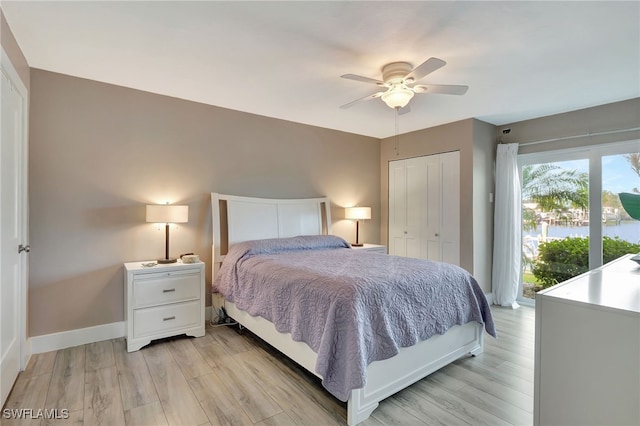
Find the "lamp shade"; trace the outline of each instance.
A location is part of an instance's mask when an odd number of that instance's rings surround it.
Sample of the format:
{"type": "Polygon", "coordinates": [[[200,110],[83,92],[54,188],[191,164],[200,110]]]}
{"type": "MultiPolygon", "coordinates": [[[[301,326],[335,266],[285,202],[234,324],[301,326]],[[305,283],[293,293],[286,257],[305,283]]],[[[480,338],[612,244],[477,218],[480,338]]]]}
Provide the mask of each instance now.
{"type": "Polygon", "coordinates": [[[371,219],[371,207],[349,207],[345,209],[345,219],[360,220],[367,219],[371,219]]]}
{"type": "Polygon", "coordinates": [[[146,205],[146,222],[161,223],[184,223],[188,222],[188,205],[146,205]]]}
{"type": "Polygon", "coordinates": [[[391,108],[401,108],[405,107],[414,95],[413,91],[403,85],[394,85],[392,88],[382,94],[381,99],[391,108]]]}

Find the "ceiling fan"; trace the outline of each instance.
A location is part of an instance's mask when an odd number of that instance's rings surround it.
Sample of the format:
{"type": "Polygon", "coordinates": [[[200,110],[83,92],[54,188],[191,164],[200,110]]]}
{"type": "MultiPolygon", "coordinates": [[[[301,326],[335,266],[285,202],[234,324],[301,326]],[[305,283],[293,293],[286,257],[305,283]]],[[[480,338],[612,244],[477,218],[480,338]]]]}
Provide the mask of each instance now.
{"type": "Polygon", "coordinates": [[[422,78],[446,65],[445,61],[432,57],[420,65],[414,68],[408,62],[395,62],[385,65],[382,69],[383,81],[352,74],[347,74],[340,76],[344,78],[377,85],[382,90],[341,106],[344,110],[360,102],[380,98],[391,108],[398,109],[405,107],[416,93],[432,93],[458,95],[464,95],[467,91],[469,86],[459,85],[440,85],[436,84],[414,85],[422,78]]]}

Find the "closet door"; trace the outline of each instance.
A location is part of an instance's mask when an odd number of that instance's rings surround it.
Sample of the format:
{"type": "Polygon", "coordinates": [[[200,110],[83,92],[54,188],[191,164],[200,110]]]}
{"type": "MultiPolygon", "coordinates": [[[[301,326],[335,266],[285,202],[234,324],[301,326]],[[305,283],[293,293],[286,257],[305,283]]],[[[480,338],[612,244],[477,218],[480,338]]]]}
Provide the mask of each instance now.
{"type": "Polygon", "coordinates": [[[389,165],[389,253],[409,257],[424,258],[425,253],[422,242],[422,230],[426,204],[425,199],[424,183],[426,179],[425,157],[419,157],[411,159],[391,161],[389,165]]]}
{"type": "Polygon", "coordinates": [[[422,236],[423,254],[421,258],[438,261],[442,260],[440,243],[441,239],[441,219],[443,215],[441,202],[443,194],[442,185],[442,168],[440,155],[433,155],[424,157],[425,179],[422,184],[425,197],[425,213],[422,218],[423,228],[422,236]]]}
{"type": "Polygon", "coordinates": [[[459,161],[459,151],[389,162],[389,254],[459,264],[459,230],[460,226],[459,215],[460,204],[459,161]]]}
{"type": "Polygon", "coordinates": [[[439,260],[457,265],[461,264],[460,263],[460,151],[458,151],[440,154],[441,164],[441,209],[439,240],[439,260]]]}

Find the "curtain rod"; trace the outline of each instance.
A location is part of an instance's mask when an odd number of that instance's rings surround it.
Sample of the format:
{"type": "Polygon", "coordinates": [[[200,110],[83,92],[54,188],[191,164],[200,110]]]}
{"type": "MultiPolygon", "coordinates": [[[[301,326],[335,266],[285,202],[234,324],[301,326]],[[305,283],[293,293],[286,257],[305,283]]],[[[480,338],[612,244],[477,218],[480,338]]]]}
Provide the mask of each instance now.
{"type": "Polygon", "coordinates": [[[640,127],[635,127],[633,128],[623,129],[592,133],[588,133],[584,134],[569,136],[542,140],[523,143],[520,143],[519,146],[525,146],[546,143],[565,140],[574,139],[584,137],[598,136],[625,132],[634,131],[640,130],[640,127]]]}

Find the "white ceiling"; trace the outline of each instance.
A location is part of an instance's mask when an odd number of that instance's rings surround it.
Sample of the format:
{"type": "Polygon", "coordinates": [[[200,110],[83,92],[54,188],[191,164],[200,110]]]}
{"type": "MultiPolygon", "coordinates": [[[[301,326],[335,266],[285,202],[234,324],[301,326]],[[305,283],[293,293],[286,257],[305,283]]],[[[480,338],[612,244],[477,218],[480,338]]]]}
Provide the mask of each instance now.
{"type": "Polygon", "coordinates": [[[395,2],[305,2],[222,2],[206,1],[188,2],[4,1],[0,3],[8,22],[31,67],[114,84],[251,113],[381,138],[395,134],[394,112],[378,98],[343,110],[339,106],[377,91],[376,86],[340,78],[342,74],[350,73],[380,79],[382,65],[401,60],[417,66],[430,57],[442,58],[449,64],[424,78],[419,83],[458,84],[470,86],[465,96],[418,94],[410,101],[411,112],[400,116],[400,133],[473,117],[497,125],[628,99],[640,96],[640,1],[490,2],[395,2]]]}

